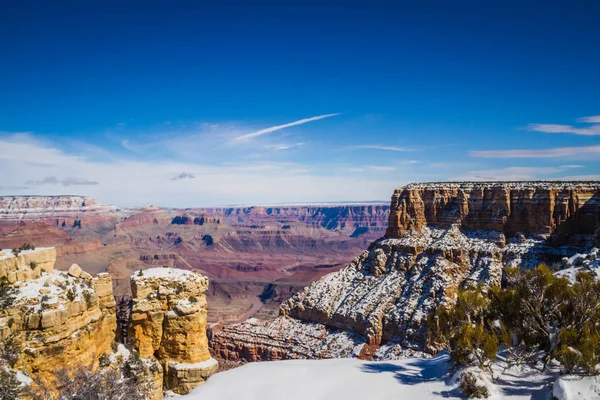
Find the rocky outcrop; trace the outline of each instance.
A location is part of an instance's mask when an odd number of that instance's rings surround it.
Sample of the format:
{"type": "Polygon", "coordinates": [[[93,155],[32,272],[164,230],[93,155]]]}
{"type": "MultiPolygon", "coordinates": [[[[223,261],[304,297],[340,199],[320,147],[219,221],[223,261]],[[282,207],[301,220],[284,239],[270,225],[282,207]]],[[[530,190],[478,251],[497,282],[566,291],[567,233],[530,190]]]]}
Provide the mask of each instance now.
{"type": "MultiPolygon", "coordinates": [[[[351,346],[332,352],[323,344],[324,352],[318,354],[294,351],[285,333],[276,328],[290,321],[303,321],[300,331],[322,331],[341,330],[355,333],[363,337],[365,345],[361,350],[382,358],[395,357],[408,351],[426,351],[426,316],[441,305],[455,301],[459,287],[481,283],[485,286],[501,284],[505,266],[526,268],[545,262],[560,265],[564,257],[588,249],[598,241],[600,183],[537,182],[532,183],[481,183],[415,184],[396,190],[391,203],[390,224],[385,237],[376,241],[346,268],[325,276],[295,295],[280,307],[280,316],[275,321],[261,325],[247,323],[225,328],[212,334],[211,345],[221,356],[236,359],[306,358],[321,357],[325,354],[348,354],[351,346]],[[263,343],[276,344],[277,354],[263,351],[263,343]]],[[[294,332],[300,338],[303,333],[294,332]]]]}
{"type": "Polygon", "coordinates": [[[14,297],[2,299],[10,304],[0,311],[0,340],[10,341],[13,347],[18,349],[18,358],[14,364],[14,368],[30,376],[35,376],[47,382],[52,382],[58,370],[64,368],[70,371],[81,368],[97,369],[101,355],[111,353],[115,336],[116,322],[111,279],[109,274],[102,274],[94,278],[73,266],[71,274],[54,270],[55,250],[50,248],[23,251],[16,257],[4,250],[0,256],[0,279],[6,278],[14,290],[14,297]]]}
{"type": "Polygon", "coordinates": [[[0,250],[0,279],[5,277],[10,284],[14,284],[17,282],[26,282],[40,277],[43,272],[50,273],[54,273],[54,265],[56,258],[56,250],[53,248],[38,248],[34,250],[24,250],[15,255],[11,249],[0,250]]]}
{"type": "Polygon", "coordinates": [[[412,184],[396,190],[392,197],[387,237],[400,238],[406,230],[418,230],[425,226],[447,227],[456,225],[465,230],[490,230],[512,235],[519,232],[527,233],[550,234],[556,232],[571,234],[594,234],[600,223],[600,184],[593,182],[465,182],[453,183],[412,184]]]}
{"type": "Polygon", "coordinates": [[[357,334],[344,330],[330,329],[321,324],[316,324],[287,317],[281,317],[272,322],[261,321],[256,319],[250,319],[241,324],[227,325],[215,324],[209,328],[209,336],[211,340],[211,349],[214,355],[229,360],[245,360],[249,361],[272,360],[307,358],[327,358],[348,357],[359,355],[365,339],[357,334]]]}
{"type": "Polygon", "coordinates": [[[154,268],[138,272],[131,277],[131,287],[133,298],[130,332],[135,347],[143,358],[156,358],[163,366],[165,388],[179,394],[185,394],[203,382],[218,369],[217,362],[209,355],[206,331],[207,303],[204,293],[208,287],[208,279],[198,273],[170,268],[154,268]]]}

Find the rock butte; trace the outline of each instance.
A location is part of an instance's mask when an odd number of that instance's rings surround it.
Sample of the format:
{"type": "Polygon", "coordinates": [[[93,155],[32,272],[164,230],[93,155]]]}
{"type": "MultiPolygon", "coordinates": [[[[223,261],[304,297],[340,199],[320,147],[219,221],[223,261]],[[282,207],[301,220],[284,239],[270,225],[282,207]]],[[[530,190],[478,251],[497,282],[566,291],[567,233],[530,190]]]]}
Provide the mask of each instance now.
{"type": "MultiPolygon", "coordinates": [[[[62,368],[71,371],[89,367],[93,372],[99,368],[99,361],[104,355],[112,358],[117,326],[111,276],[105,272],[93,277],[74,264],[65,272],[53,270],[57,252],[52,248],[38,248],[24,251],[16,256],[9,250],[0,250],[0,278],[16,289],[14,301],[7,308],[0,310],[0,341],[10,338],[20,351],[14,369],[32,377],[38,377],[47,382],[54,382],[56,371],[62,368]]],[[[197,273],[169,268],[158,268],[145,271],[145,276],[132,276],[131,283],[134,294],[131,327],[135,347],[142,358],[144,367],[142,374],[154,381],[153,400],[163,397],[163,387],[178,393],[186,393],[206,380],[218,367],[216,361],[209,355],[206,334],[206,321],[207,305],[204,293],[208,285],[208,279],[197,273]]]]}
{"type": "Polygon", "coordinates": [[[163,367],[165,388],[179,394],[185,394],[203,382],[218,369],[218,364],[209,354],[206,332],[207,302],[204,293],[208,287],[208,279],[198,273],[170,268],[152,268],[131,276],[131,287],[133,295],[133,304],[130,329],[135,347],[142,358],[156,358],[163,367]]]}
{"type": "Polygon", "coordinates": [[[214,326],[209,334],[213,353],[223,358],[251,360],[336,357],[352,353],[367,358],[393,358],[406,353],[428,351],[425,335],[425,317],[439,305],[455,301],[458,287],[480,283],[487,285],[501,283],[504,266],[532,267],[543,261],[551,264],[579,252],[588,252],[600,240],[600,182],[466,182],[412,184],[396,190],[392,198],[388,228],[385,236],[371,244],[368,249],[345,268],[325,276],[298,293],[280,307],[280,315],[275,321],[262,323],[252,321],[231,326],[214,326]],[[319,337],[319,352],[308,351],[293,337],[319,337]],[[340,331],[359,336],[362,346],[358,347],[355,335],[342,346],[340,341],[327,341],[326,336],[339,336],[340,331]]]}

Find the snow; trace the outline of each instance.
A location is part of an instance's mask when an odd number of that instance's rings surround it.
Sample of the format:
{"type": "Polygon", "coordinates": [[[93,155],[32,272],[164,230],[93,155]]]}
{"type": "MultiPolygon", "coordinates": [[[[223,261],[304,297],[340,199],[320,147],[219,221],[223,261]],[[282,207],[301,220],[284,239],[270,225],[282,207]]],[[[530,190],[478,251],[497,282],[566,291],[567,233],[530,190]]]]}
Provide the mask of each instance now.
{"type": "Polygon", "coordinates": [[[180,280],[184,280],[188,278],[198,275],[194,272],[180,269],[159,267],[157,268],[153,268],[147,269],[142,271],[142,276],[139,276],[137,272],[130,278],[133,280],[141,280],[151,278],[174,278],[180,280]]]}
{"type": "MultiPolygon", "coordinates": [[[[219,399],[224,400],[279,400],[283,397],[287,400],[330,400],[334,399],[353,400],[397,400],[463,398],[459,386],[458,373],[453,372],[446,353],[431,359],[415,358],[406,358],[401,360],[378,362],[352,359],[304,360],[292,360],[250,363],[238,368],[216,374],[209,378],[205,384],[193,390],[190,394],[179,397],[183,400],[219,399]]],[[[482,376],[482,380],[490,384],[490,399],[546,399],[550,394],[549,382],[540,373],[528,371],[519,375],[509,373],[501,376],[497,383],[493,384],[490,378],[482,376]]]]}
{"type": "Polygon", "coordinates": [[[119,344],[116,352],[110,354],[109,358],[111,362],[111,363],[115,363],[120,359],[124,360],[128,360],[131,354],[131,353],[123,344],[119,344]]]}
{"type": "Polygon", "coordinates": [[[563,376],[557,379],[554,385],[553,396],[559,400],[588,400],[600,398],[600,377],[563,376]]]}
{"type": "Polygon", "coordinates": [[[25,282],[18,288],[16,302],[24,302],[30,305],[30,311],[42,311],[42,306],[40,300],[42,296],[47,296],[46,304],[52,304],[61,303],[61,299],[65,301],[68,290],[72,290],[75,296],[73,301],[81,301],[83,298],[83,291],[92,289],[81,282],[62,271],[56,271],[52,273],[42,273],[41,277],[25,282]],[[44,289],[49,293],[43,294],[39,292],[44,289]]]}
{"type": "Polygon", "coordinates": [[[212,367],[219,363],[213,358],[209,358],[211,359],[202,362],[196,363],[169,362],[169,367],[178,370],[192,370],[203,369],[207,368],[212,367]]]}
{"type": "MultiPolygon", "coordinates": [[[[52,249],[52,247],[37,247],[36,249],[32,250],[26,250],[20,251],[19,255],[27,255],[34,254],[38,252],[44,251],[52,249]]],[[[15,257],[13,253],[12,254],[12,249],[0,249],[0,260],[2,260],[15,257]]]]}
{"type": "Polygon", "coordinates": [[[547,190],[551,189],[558,190],[585,189],[598,189],[598,181],[470,181],[463,181],[461,182],[432,182],[412,183],[400,188],[396,189],[397,192],[404,190],[419,189],[445,189],[452,188],[469,189],[490,188],[497,187],[506,188],[511,190],[526,189],[538,189],[547,190]]]}

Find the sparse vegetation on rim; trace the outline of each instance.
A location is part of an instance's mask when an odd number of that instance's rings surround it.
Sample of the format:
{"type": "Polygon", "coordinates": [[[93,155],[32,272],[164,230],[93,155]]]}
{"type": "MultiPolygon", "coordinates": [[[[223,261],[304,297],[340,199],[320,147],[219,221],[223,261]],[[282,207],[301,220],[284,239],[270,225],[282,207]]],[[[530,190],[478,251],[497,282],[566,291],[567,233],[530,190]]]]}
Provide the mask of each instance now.
{"type": "Polygon", "coordinates": [[[600,361],[600,282],[588,273],[579,273],[574,284],[570,285],[568,279],[554,276],[548,267],[543,264],[523,273],[513,268],[507,268],[504,272],[507,276],[506,282],[510,282],[507,287],[492,287],[486,294],[478,287],[474,289],[461,289],[455,306],[438,308],[428,319],[428,336],[430,345],[448,350],[452,358],[457,364],[466,365],[474,364],[485,369],[494,361],[499,348],[506,350],[510,361],[517,363],[533,361],[534,356],[542,355],[544,369],[553,358],[560,362],[566,373],[593,375],[598,373],[595,367],[600,361]]]}

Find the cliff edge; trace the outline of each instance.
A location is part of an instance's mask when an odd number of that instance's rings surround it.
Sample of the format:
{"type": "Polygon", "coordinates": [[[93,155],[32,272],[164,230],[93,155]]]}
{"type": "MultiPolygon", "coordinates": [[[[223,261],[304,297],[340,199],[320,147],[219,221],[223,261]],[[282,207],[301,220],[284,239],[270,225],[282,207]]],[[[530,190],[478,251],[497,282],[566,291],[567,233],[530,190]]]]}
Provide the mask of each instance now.
{"type": "Polygon", "coordinates": [[[400,354],[427,351],[425,322],[427,315],[441,305],[454,301],[459,287],[481,283],[485,286],[501,284],[505,266],[529,268],[543,262],[560,267],[561,258],[588,251],[599,242],[600,212],[600,182],[467,182],[412,184],[396,190],[391,201],[389,225],[385,236],[371,244],[368,249],[344,269],[326,276],[307,287],[282,305],[278,319],[261,327],[255,322],[222,327],[211,334],[214,353],[226,358],[270,359],[256,356],[263,354],[263,341],[278,343],[276,358],[311,358],[344,356],[350,354],[366,357],[395,358],[400,354]],[[299,326],[303,333],[322,331],[329,335],[341,330],[360,336],[364,346],[358,349],[355,341],[349,341],[345,348],[336,347],[316,353],[300,352],[292,345],[283,345],[287,334],[281,326],[299,326]]]}

